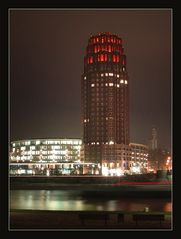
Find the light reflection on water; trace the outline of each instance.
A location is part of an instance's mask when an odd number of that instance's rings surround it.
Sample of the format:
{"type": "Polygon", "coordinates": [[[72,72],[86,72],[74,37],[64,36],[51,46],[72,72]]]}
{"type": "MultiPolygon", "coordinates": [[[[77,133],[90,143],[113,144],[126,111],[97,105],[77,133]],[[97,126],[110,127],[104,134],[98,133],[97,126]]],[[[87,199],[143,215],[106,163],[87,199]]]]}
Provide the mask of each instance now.
{"type": "Polygon", "coordinates": [[[23,209],[46,210],[92,210],[123,211],[121,210],[128,211],[137,211],[142,210],[146,207],[150,207],[150,211],[161,211],[170,212],[172,205],[169,199],[151,198],[152,199],[146,198],[145,199],[139,198],[122,198],[118,197],[116,200],[112,200],[109,198],[103,199],[105,198],[98,198],[94,199],[86,198],[82,198],[79,193],[74,191],[54,190],[14,190],[10,192],[10,209],[23,209]]]}

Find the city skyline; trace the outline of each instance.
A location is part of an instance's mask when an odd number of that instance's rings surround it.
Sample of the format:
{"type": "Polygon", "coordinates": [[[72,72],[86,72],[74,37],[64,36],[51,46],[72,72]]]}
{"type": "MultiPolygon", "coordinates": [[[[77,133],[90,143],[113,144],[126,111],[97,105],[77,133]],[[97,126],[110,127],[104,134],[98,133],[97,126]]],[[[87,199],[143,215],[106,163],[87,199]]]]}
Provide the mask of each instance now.
{"type": "Polygon", "coordinates": [[[130,79],[130,142],[134,142],[146,144],[151,136],[152,127],[155,126],[158,133],[158,142],[162,147],[171,148],[171,57],[171,12],[168,10],[105,10],[107,11],[99,10],[95,11],[87,10],[57,10],[53,11],[47,10],[11,10],[10,15],[10,54],[11,58],[10,67],[10,103],[11,115],[10,120],[11,140],[15,140],[28,138],[65,137],[69,138],[74,137],[82,138],[81,111],[81,102],[80,98],[81,92],[81,78],[84,63],[83,58],[85,52],[87,41],[91,34],[95,34],[106,31],[118,35],[122,38],[128,61],[127,65],[130,79]]]}

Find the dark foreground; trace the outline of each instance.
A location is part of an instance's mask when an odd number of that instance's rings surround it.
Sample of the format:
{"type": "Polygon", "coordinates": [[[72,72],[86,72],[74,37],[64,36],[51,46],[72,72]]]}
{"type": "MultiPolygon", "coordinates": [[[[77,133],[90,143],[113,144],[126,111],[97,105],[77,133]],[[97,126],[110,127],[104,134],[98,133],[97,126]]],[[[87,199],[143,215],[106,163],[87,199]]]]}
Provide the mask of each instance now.
{"type": "MultiPolygon", "coordinates": [[[[48,229],[65,230],[73,230],[90,229],[109,230],[113,229],[118,230],[126,230],[134,229],[132,230],[146,229],[171,230],[171,213],[160,213],[164,215],[164,221],[161,222],[157,221],[138,221],[137,223],[133,219],[133,215],[138,212],[118,212],[110,211],[104,212],[109,216],[106,224],[104,220],[90,219],[86,219],[83,226],[82,222],[80,218],[81,211],[51,211],[29,210],[11,210],[10,215],[10,230],[19,229],[19,230],[24,229],[35,229],[44,230],[48,229]],[[118,219],[118,213],[124,213],[124,220],[119,222],[118,219]]],[[[155,214],[154,212],[148,212],[144,214],[155,214]]],[[[86,211],[88,215],[94,212],[86,211]]],[[[101,211],[96,211],[96,213],[101,214],[101,211]]],[[[156,214],[159,214],[158,211],[156,214]]]]}

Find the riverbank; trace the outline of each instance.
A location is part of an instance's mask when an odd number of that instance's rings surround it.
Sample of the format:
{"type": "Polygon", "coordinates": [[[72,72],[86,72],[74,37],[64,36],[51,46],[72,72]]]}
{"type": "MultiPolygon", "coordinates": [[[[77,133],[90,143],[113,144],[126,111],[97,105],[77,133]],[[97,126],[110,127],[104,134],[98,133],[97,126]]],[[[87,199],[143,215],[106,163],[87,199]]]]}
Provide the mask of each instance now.
{"type": "Polygon", "coordinates": [[[158,181],[151,175],[139,175],[131,177],[104,177],[96,176],[98,177],[87,176],[83,176],[73,177],[69,176],[59,177],[14,177],[10,177],[10,190],[33,190],[31,189],[40,190],[71,190],[80,192],[81,196],[90,197],[115,197],[119,196],[142,197],[156,197],[160,198],[167,197],[171,198],[171,183],[167,180],[158,181]]]}
{"type": "Polygon", "coordinates": [[[10,176],[10,183],[11,185],[15,183],[49,183],[54,184],[52,183],[65,184],[116,184],[120,182],[166,182],[164,181],[170,182],[170,179],[164,175],[159,175],[151,173],[147,174],[128,175],[120,176],[109,176],[89,175],[72,175],[64,176],[66,175],[58,176],[46,176],[42,175],[26,176],[10,176]]]}
{"type": "MultiPolygon", "coordinates": [[[[50,229],[63,230],[68,230],[95,229],[104,230],[108,229],[109,230],[114,229],[118,230],[133,229],[159,229],[164,230],[166,229],[171,230],[171,213],[167,212],[159,214],[164,215],[164,220],[160,226],[160,221],[141,221],[137,223],[133,220],[133,214],[141,212],[131,212],[115,211],[117,212],[111,211],[104,211],[108,216],[108,220],[106,225],[104,220],[86,220],[85,225],[82,225],[79,215],[82,211],[56,211],[34,210],[11,210],[10,215],[10,230],[19,229],[33,229],[46,230],[50,229]],[[117,217],[118,219],[118,213],[124,213],[124,222],[118,222],[117,217]]],[[[101,214],[101,211],[96,211],[96,214],[101,214]]],[[[93,213],[93,211],[86,211],[86,213],[93,213]]],[[[155,214],[155,212],[148,212],[151,214],[155,214]]],[[[160,212],[156,212],[158,214],[160,212]]]]}

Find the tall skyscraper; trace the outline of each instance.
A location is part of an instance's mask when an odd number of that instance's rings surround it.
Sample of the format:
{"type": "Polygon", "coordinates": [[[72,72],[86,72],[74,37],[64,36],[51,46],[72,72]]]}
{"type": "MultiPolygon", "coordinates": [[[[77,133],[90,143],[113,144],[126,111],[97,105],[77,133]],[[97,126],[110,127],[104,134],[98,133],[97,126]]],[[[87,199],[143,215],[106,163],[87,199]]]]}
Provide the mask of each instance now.
{"type": "Polygon", "coordinates": [[[84,59],[84,72],[82,76],[81,89],[82,110],[83,140],[85,157],[85,161],[92,162],[109,164],[113,165],[114,164],[118,165],[121,164],[121,153],[123,149],[129,148],[129,80],[127,70],[126,56],[125,56],[121,38],[116,35],[111,34],[107,32],[103,32],[89,38],[85,56],[84,59]]]}
{"type": "Polygon", "coordinates": [[[158,145],[157,132],[156,128],[153,127],[152,130],[152,139],[150,140],[149,147],[151,150],[157,150],[158,149],[158,145]]]}

